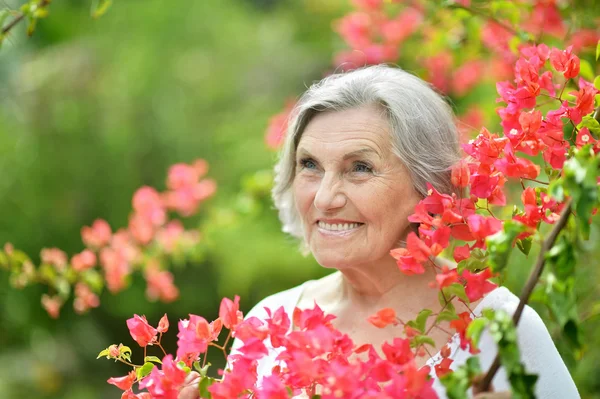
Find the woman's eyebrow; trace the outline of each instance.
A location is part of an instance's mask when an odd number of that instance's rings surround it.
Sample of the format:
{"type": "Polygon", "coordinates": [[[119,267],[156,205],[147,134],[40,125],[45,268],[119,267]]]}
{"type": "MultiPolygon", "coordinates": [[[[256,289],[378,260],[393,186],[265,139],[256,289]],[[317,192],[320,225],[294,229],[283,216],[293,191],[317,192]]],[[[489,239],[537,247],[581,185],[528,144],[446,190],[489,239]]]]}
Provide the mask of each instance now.
{"type": "Polygon", "coordinates": [[[353,151],[344,155],[343,159],[346,160],[351,158],[355,158],[359,157],[363,155],[373,154],[380,158],[381,158],[380,154],[374,149],[369,147],[367,147],[354,151],[353,151]]]}

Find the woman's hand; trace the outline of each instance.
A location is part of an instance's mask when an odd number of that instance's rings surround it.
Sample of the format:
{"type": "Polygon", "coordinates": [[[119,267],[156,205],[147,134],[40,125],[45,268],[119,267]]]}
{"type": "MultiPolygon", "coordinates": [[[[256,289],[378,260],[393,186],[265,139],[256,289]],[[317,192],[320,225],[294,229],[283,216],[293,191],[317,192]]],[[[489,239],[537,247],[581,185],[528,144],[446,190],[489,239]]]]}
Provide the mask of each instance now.
{"type": "Polygon", "coordinates": [[[178,395],[178,399],[198,399],[199,397],[198,386],[200,379],[199,373],[192,371],[186,378],[183,387],[178,395]]]}

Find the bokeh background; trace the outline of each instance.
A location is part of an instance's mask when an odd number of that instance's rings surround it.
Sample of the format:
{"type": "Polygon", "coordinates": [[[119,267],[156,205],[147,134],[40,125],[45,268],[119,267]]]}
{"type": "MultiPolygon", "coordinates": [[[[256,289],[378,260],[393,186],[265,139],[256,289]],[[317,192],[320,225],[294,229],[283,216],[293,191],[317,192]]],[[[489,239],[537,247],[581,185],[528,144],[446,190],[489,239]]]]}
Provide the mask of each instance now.
{"type": "MultiPolygon", "coordinates": [[[[192,313],[215,319],[221,297],[239,294],[245,311],[267,295],[327,274],[313,259],[299,254],[298,243],[281,233],[278,219],[269,199],[272,166],[277,155],[265,145],[264,134],[270,117],[330,68],[332,53],[341,47],[341,39],[332,30],[332,21],[349,11],[347,0],[214,0],[201,1],[117,0],[102,19],[91,19],[89,1],[68,0],[52,3],[50,17],[40,22],[34,36],[28,40],[21,25],[0,50],[0,244],[10,242],[36,259],[42,247],[59,247],[72,254],[83,250],[79,229],[97,218],[104,218],[114,227],[125,227],[135,189],[145,184],[164,190],[166,171],[171,164],[202,158],[210,162],[209,176],[218,182],[217,195],[205,203],[199,215],[185,222],[188,227],[201,226],[201,260],[178,265],[174,270],[176,285],[181,289],[179,299],[171,304],[149,302],[144,295],[145,281],[138,275],[128,289],[116,295],[103,293],[100,307],[81,317],[66,305],[57,321],[50,318],[39,304],[44,287],[32,286],[19,291],[9,286],[7,273],[0,270],[0,398],[116,398],[121,391],[105,382],[109,377],[123,375],[129,370],[95,355],[110,344],[122,342],[135,348],[124,321],[135,313],[145,314],[153,325],[167,312],[174,330],[165,337],[167,351],[175,352],[175,321],[192,313]]],[[[536,308],[544,318],[584,398],[600,398],[600,311],[592,306],[599,299],[598,245],[598,222],[594,221],[591,244],[583,255],[577,283],[585,347],[579,352],[569,348],[543,308],[536,308]]],[[[520,291],[536,253],[528,258],[514,253],[506,284],[514,292],[520,291]]],[[[493,116],[495,104],[490,103],[484,111],[493,116]]],[[[218,367],[220,360],[217,353],[211,360],[218,367]]],[[[3,0],[15,8],[20,2],[3,0]]]]}

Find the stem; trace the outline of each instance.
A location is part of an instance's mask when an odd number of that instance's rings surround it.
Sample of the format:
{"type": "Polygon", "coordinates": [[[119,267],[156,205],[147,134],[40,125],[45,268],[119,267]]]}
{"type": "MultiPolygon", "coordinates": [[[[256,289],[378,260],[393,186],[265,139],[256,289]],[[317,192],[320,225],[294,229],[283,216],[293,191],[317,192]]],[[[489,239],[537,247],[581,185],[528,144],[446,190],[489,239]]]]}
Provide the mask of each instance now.
{"type": "Polygon", "coordinates": [[[546,182],[530,178],[526,178],[525,177],[521,178],[521,179],[535,182],[540,184],[549,185],[549,182],[546,182]]]}
{"type": "MultiPolygon", "coordinates": [[[[7,34],[11,29],[24,19],[25,15],[25,13],[21,12],[19,12],[15,18],[3,28],[1,32],[3,36],[7,34]]],[[[50,4],[51,0],[41,0],[38,4],[39,9],[40,8],[44,8],[48,6],[50,4]]]]}
{"type": "Polygon", "coordinates": [[[141,366],[133,364],[123,359],[119,358],[117,358],[117,360],[129,366],[131,366],[135,368],[137,368],[141,367],[141,366]]]}
{"type": "Polygon", "coordinates": [[[488,14],[486,14],[476,9],[458,4],[454,3],[451,7],[463,9],[473,14],[487,19],[492,21],[500,26],[506,30],[518,36],[521,33],[516,30],[510,26],[494,17],[488,14]]]}
{"type": "Polygon", "coordinates": [[[162,351],[165,357],[166,355],[167,357],[167,353],[166,352],[160,343],[157,343],[157,345],[162,351]]]}
{"type": "MultiPolygon", "coordinates": [[[[520,301],[513,315],[513,324],[517,326],[523,312],[525,306],[544,269],[545,263],[545,254],[551,249],[559,234],[566,225],[572,209],[571,198],[566,203],[566,205],[562,212],[559,220],[550,232],[549,236],[544,241],[533,270],[526,283],[525,287],[520,296],[520,301]]],[[[500,357],[498,353],[492,365],[484,377],[477,385],[477,392],[487,392],[490,388],[492,380],[500,366],[500,357]]]]}

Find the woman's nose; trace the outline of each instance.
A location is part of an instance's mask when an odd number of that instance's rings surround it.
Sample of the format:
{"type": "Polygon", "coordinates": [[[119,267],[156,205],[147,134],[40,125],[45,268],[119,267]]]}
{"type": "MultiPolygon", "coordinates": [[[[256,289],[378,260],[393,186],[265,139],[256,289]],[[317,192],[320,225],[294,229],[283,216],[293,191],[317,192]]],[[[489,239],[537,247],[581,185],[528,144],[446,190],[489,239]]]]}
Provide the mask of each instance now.
{"type": "Polygon", "coordinates": [[[314,199],[314,204],[317,209],[322,212],[325,212],[344,207],[346,205],[347,199],[345,195],[341,190],[341,183],[339,180],[332,177],[325,176],[321,181],[320,185],[314,199]]]}

